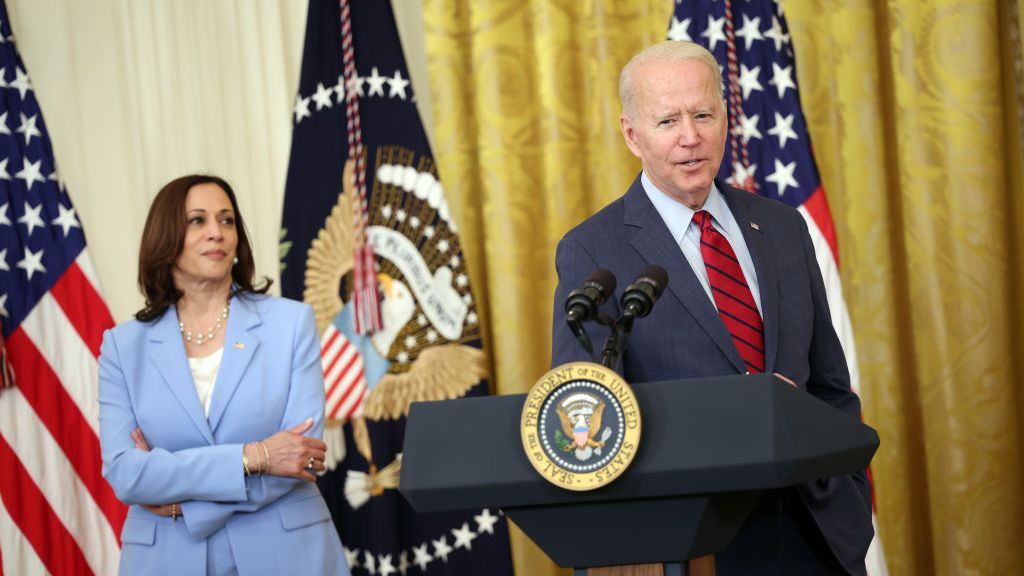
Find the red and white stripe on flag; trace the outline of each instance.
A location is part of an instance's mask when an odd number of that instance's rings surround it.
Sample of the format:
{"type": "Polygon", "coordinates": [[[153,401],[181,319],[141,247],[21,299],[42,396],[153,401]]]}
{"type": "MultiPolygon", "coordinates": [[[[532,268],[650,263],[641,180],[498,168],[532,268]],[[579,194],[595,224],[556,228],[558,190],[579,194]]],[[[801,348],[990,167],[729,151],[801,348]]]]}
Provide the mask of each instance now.
{"type": "Polygon", "coordinates": [[[15,387],[0,391],[0,560],[3,574],[115,574],[119,558],[119,535],[127,511],[102,477],[98,427],[98,357],[103,331],[114,324],[99,292],[87,253],[84,249],[48,292],[42,297],[6,341],[8,356],[15,378],[15,387]]]}
{"type": "Polygon", "coordinates": [[[332,324],[327,327],[321,339],[321,357],[325,383],[326,401],[325,413],[328,419],[345,421],[361,414],[364,400],[368,392],[362,357],[357,348],[332,324]]]}

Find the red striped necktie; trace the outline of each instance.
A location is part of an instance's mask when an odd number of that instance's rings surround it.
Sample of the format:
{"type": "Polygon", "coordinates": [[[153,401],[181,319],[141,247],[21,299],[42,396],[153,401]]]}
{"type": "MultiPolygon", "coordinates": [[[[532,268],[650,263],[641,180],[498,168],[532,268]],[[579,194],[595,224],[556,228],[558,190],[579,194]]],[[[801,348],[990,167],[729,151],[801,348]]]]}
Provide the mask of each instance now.
{"type": "Polygon", "coordinates": [[[706,211],[702,210],[695,213],[693,219],[701,229],[700,250],[707,272],[710,286],[717,309],[742,359],[751,373],[764,372],[764,349],[763,322],[736,255],[727,239],[712,226],[712,216],[706,211]]]}

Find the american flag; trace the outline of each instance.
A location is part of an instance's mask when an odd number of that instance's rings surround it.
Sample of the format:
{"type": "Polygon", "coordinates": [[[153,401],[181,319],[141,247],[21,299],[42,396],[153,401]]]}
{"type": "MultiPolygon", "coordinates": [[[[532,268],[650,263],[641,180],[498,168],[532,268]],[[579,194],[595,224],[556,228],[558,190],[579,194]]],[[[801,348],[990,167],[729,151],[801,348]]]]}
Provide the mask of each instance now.
{"type": "Polygon", "coordinates": [[[500,511],[489,509],[419,515],[397,490],[407,405],[414,401],[488,394],[477,314],[456,224],[451,214],[416,105],[417,88],[412,84],[390,2],[377,0],[310,0],[301,76],[293,113],[294,127],[282,222],[282,294],[311,303],[317,315],[327,399],[328,471],[317,482],[333,514],[352,574],[466,574],[511,575],[512,567],[506,523],[500,511]]]}
{"type": "Polygon", "coordinates": [[[98,435],[97,362],[103,331],[114,324],[99,291],[80,223],[57,172],[49,136],[27,72],[17,52],[4,2],[0,0],[0,322],[7,365],[0,368],[13,387],[0,387],[0,573],[12,576],[26,574],[116,574],[119,555],[119,537],[126,511],[102,476],[98,435]]]}
{"type": "MultiPolygon", "coordinates": [[[[807,222],[825,284],[834,326],[846,353],[853,390],[859,394],[859,374],[852,328],[847,307],[843,297],[838,267],[839,255],[833,222],[815,161],[799,96],[794,52],[782,7],[776,1],[677,0],[667,39],[693,41],[709,49],[722,66],[723,81],[731,128],[719,177],[734,185],[783,202],[797,209],[807,222]]],[[[868,575],[886,576],[887,570],[875,522],[876,533],[866,558],[868,575]]]]}

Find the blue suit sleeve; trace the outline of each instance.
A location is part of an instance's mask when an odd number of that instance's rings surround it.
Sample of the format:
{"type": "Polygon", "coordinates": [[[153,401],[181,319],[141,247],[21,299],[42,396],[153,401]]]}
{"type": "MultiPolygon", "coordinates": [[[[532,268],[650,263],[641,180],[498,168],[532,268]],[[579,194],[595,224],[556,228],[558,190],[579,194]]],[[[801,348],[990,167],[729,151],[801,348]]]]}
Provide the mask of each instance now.
{"type": "Polygon", "coordinates": [[[136,449],[130,435],[138,426],[133,410],[116,341],[111,332],[107,331],[104,336],[99,363],[99,378],[100,430],[104,475],[121,501],[130,505],[160,504],[195,499],[218,501],[233,501],[245,498],[245,487],[237,466],[242,450],[242,444],[228,444],[195,448],[172,452],[159,448],[146,452],[136,449]]]}
{"type": "MultiPolygon", "coordinates": [[[[310,306],[304,306],[298,320],[292,344],[293,367],[289,389],[288,401],[279,430],[285,430],[301,424],[309,418],[313,418],[313,426],[306,432],[306,436],[322,438],[324,426],[324,389],[319,344],[317,340],[314,315],[310,306]]],[[[273,476],[245,477],[245,495],[236,502],[218,502],[205,499],[193,499],[182,503],[182,511],[186,525],[193,537],[204,538],[217,531],[235,514],[255,511],[272,504],[305,481],[299,479],[273,476]]],[[[239,453],[233,461],[237,473],[241,457],[239,453]]]]}

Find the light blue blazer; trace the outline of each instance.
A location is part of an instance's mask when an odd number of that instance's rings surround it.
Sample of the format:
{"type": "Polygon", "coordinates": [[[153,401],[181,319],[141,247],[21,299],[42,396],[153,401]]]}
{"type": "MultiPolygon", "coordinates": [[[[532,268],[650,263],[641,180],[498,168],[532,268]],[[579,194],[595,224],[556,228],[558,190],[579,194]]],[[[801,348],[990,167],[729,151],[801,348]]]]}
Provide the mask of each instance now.
{"type": "Polygon", "coordinates": [[[296,479],[273,476],[245,477],[241,462],[243,444],[263,439],[312,418],[315,423],[306,435],[322,437],[324,419],[324,388],[313,312],[307,304],[265,296],[237,296],[231,299],[222,362],[211,400],[209,417],[205,417],[190,372],[174,306],[158,319],[147,323],[132,320],[107,331],[102,342],[99,373],[100,430],[104,475],[121,501],[131,505],[122,532],[121,574],[205,574],[209,537],[224,530],[240,575],[313,574],[348,574],[345,558],[328,509],[316,486],[296,479]],[[150,513],[142,505],[181,502],[184,516],[176,521],[150,513]],[[135,448],[129,433],[140,426],[152,450],[147,453],[135,448]]]}

